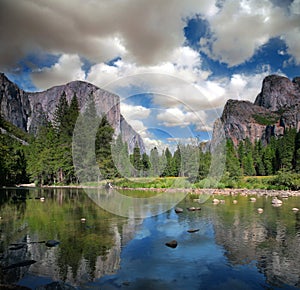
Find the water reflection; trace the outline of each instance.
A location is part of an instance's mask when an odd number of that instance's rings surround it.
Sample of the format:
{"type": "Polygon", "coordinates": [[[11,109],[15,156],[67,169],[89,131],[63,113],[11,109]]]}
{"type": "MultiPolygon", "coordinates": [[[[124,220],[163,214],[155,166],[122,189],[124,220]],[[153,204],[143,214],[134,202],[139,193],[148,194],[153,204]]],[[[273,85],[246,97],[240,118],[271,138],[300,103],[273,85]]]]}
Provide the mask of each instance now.
{"type": "Polygon", "coordinates": [[[240,198],[239,204],[243,203],[241,207],[237,208],[227,205],[215,211],[214,219],[216,242],[224,247],[228,261],[234,265],[239,265],[248,264],[254,261],[259,271],[265,275],[267,283],[279,287],[286,284],[300,287],[300,226],[299,228],[300,217],[299,213],[294,213],[291,209],[295,206],[299,206],[299,198],[290,198],[284,201],[284,206],[275,208],[271,204],[271,198],[265,197],[260,197],[255,204],[249,203],[246,198],[240,198]],[[264,213],[260,214],[255,210],[260,207],[264,209],[264,213]]]}
{"type": "Polygon", "coordinates": [[[2,268],[0,280],[1,283],[13,283],[18,281],[27,273],[41,277],[49,277],[54,280],[62,280],[74,285],[81,285],[87,282],[92,281],[104,275],[113,273],[119,268],[121,247],[121,231],[124,236],[129,235],[128,241],[131,237],[126,228],[126,220],[114,216],[98,207],[79,189],[57,189],[37,190],[7,189],[1,191],[0,207],[1,213],[1,266],[3,267],[31,259],[37,262],[27,267],[17,267],[7,270],[2,268]],[[59,246],[50,248],[45,246],[45,241],[52,239],[60,241],[59,246]],[[85,222],[81,222],[84,216],[85,222]]]}
{"type": "MultiPolygon", "coordinates": [[[[300,214],[292,211],[292,207],[299,207],[300,199],[295,197],[288,198],[280,208],[271,207],[271,198],[259,197],[256,202],[249,202],[249,197],[237,196],[238,204],[232,204],[233,197],[224,197],[225,204],[213,205],[211,199],[201,206],[202,210],[190,213],[186,208],[197,205],[188,197],[177,206],[184,208],[184,213],[178,214],[171,210],[159,215],[143,219],[129,219],[115,216],[99,207],[80,189],[2,189],[0,193],[0,228],[1,232],[0,249],[0,284],[18,283],[32,288],[57,280],[66,282],[81,289],[116,289],[123,287],[131,289],[294,289],[300,286],[300,214]],[[5,269],[6,266],[33,260],[37,262],[25,266],[5,269]],[[176,249],[167,248],[164,243],[175,238],[179,242],[176,249]],[[46,247],[45,242],[51,239],[61,241],[57,247],[46,247]],[[200,229],[196,232],[188,234],[187,229],[200,229]],[[259,214],[256,208],[264,208],[263,214],[259,214]]],[[[97,190],[95,196],[104,196],[105,192],[97,190]]]]}

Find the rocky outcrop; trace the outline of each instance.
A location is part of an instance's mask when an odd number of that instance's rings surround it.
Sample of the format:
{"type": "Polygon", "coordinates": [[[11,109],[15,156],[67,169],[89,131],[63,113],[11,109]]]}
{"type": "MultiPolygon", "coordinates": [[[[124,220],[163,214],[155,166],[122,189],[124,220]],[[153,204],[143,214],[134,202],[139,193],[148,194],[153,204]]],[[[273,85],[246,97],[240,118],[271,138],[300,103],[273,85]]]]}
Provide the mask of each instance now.
{"type": "Polygon", "coordinates": [[[133,152],[133,150],[136,144],[137,144],[140,149],[140,150],[142,153],[146,151],[145,148],[143,141],[140,136],[141,135],[136,134],[134,130],[126,121],[122,115],[121,114],[120,121],[120,129],[122,140],[124,140],[127,142],[128,146],[130,152],[133,152]],[[128,138],[128,136],[131,136],[131,138],[128,138]]]}
{"type": "Polygon", "coordinates": [[[214,128],[212,144],[217,143],[221,139],[219,135],[225,135],[225,138],[232,139],[235,145],[247,138],[253,143],[257,140],[262,140],[264,144],[268,143],[272,136],[277,137],[283,135],[286,128],[296,128],[299,132],[300,126],[300,78],[296,77],[292,82],[288,78],[276,75],[270,75],[264,79],[261,92],[258,95],[254,103],[248,101],[228,100],[224,108],[221,118],[217,120],[214,128]]]}
{"type": "Polygon", "coordinates": [[[27,93],[20,89],[19,89],[17,85],[9,81],[6,76],[2,73],[0,73],[0,113],[3,118],[11,123],[25,131],[27,127],[28,118],[31,114],[31,108],[28,97],[27,93]]]}
{"type": "Polygon", "coordinates": [[[288,78],[276,75],[271,75],[266,77],[263,81],[262,89],[255,101],[254,104],[263,107],[272,111],[277,111],[283,108],[287,108],[295,105],[299,103],[300,95],[300,78],[295,78],[292,82],[288,78]]]}
{"type": "Polygon", "coordinates": [[[3,118],[16,126],[29,133],[36,134],[38,128],[48,121],[53,121],[55,109],[62,95],[65,94],[69,104],[75,93],[77,97],[80,109],[83,112],[89,99],[92,98],[95,103],[97,114],[100,116],[106,115],[109,122],[115,130],[115,136],[121,134],[123,141],[127,142],[129,146],[129,151],[132,152],[135,144],[139,145],[141,152],[145,152],[144,144],[142,139],[126,121],[120,112],[120,100],[118,96],[95,86],[89,83],[81,81],[74,81],[64,85],[53,87],[45,91],[32,93],[23,91],[15,84],[8,80],[6,76],[0,73],[0,113],[3,118]]]}

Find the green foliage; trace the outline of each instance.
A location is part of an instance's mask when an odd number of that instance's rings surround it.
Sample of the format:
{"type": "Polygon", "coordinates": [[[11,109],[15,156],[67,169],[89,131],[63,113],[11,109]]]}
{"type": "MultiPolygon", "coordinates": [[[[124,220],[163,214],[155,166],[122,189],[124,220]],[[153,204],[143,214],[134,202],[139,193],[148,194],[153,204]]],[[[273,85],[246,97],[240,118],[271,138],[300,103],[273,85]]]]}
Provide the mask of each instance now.
{"type": "Polygon", "coordinates": [[[0,115],[0,128],[2,128],[10,135],[14,136],[19,139],[26,142],[30,142],[32,138],[31,137],[30,135],[22,130],[11,123],[7,121],[0,115]]]}
{"type": "Polygon", "coordinates": [[[209,172],[211,161],[211,154],[209,151],[205,152],[204,152],[201,150],[200,149],[199,156],[199,179],[201,179],[206,178],[209,172]]]}
{"type": "Polygon", "coordinates": [[[299,174],[285,171],[279,171],[277,175],[272,179],[270,183],[276,186],[277,188],[284,189],[299,190],[300,188],[300,176],[299,174]]]}
{"type": "Polygon", "coordinates": [[[95,146],[96,154],[96,158],[98,163],[102,178],[109,179],[114,177],[116,173],[116,168],[115,168],[112,156],[111,146],[113,139],[114,130],[107,120],[106,116],[103,116],[100,122],[98,130],[96,136],[95,146]]]}
{"type": "Polygon", "coordinates": [[[278,121],[279,117],[278,115],[272,114],[266,115],[254,114],[253,117],[257,123],[261,124],[266,126],[275,124],[278,121]]]}
{"type": "Polygon", "coordinates": [[[25,147],[18,141],[14,138],[6,134],[2,134],[0,130],[0,185],[13,185],[28,182],[28,177],[26,171],[26,160],[25,147]]]}
{"type": "Polygon", "coordinates": [[[295,151],[295,146],[296,130],[294,129],[291,129],[287,130],[282,138],[278,140],[277,152],[279,161],[279,169],[291,170],[293,167],[293,162],[295,151]]]}
{"type": "Polygon", "coordinates": [[[241,170],[239,160],[238,160],[236,151],[233,144],[232,140],[228,139],[226,143],[226,172],[228,172],[229,177],[232,178],[238,178],[240,175],[241,177],[241,170]]]}

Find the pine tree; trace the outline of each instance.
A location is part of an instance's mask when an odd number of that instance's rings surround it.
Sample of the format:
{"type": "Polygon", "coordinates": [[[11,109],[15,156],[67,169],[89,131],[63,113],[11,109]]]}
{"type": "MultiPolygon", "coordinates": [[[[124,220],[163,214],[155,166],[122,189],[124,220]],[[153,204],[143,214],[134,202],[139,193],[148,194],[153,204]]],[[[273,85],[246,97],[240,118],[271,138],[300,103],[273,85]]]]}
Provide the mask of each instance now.
{"type": "Polygon", "coordinates": [[[181,152],[179,144],[173,155],[172,162],[172,175],[176,177],[181,176],[181,152]]]}
{"type": "Polygon", "coordinates": [[[69,109],[69,106],[67,101],[65,92],[63,90],[63,92],[56,107],[56,109],[54,113],[53,125],[58,135],[63,135],[61,134],[67,135],[68,121],[66,117],[67,114],[69,109]]]}
{"type": "Polygon", "coordinates": [[[163,151],[166,163],[164,169],[162,173],[162,176],[172,176],[172,154],[169,149],[168,147],[163,151]]]}
{"type": "Polygon", "coordinates": [[[151,176],[155,176],[156,177],[160,175],[159,160],[159,154],[157,148],[158,147],[154,147],[150,152],[150,160],[151,168],[150,173],[151,171],[151,176]]]}
{"type": "Polygon", "coordinates": [[[134,168],[133,171],[134,169],[133,173],[134,177],[136,177],[140,176],[143,165],[142,162],[142,158],[140,153],[140,149],[137,142],[136,141],[135,146],[133,150],[133,153],[131,157],[131,161],[134,168]]]}
{"type": "Polygon", "coordinates": [[[142,156],[141,160],[142,164],[142,170],[143,174],[141,174],[145,177],[149,175],[149,171],[151,166],[150,161],[150,160],[149,156],[145,153],[143,153],[142,156]]]}
{"type": "Polygon", "coordinates": [[[294,129],[287,129],[283,137],[279,140],[277,150],[278,150],[279,164],[279,168],[282,169],[287,170],[291,170],[293,167],[293,163],[295,148],[295,144],[296,130],[294,129]]]}
{"type": "Polygon", "coordinates": [[[211,154],[209,151],[204,153],[202,150],[200,150],[199,155],[199,179],[203,179],[207,177],[210,169],[211,159],[211,154]]]}
{"type": "Polygon", "coordinates": [[[265,174],[267,175],[271,175],[274,174],[274,164],[275,154],[275,150],[271,144],[269,144],[264,148],[263,153],[263,162],[265,170],[265,174]]]}
{"type": "Polygon", "coordinates": [[[228,139],[226,142],[226,170],[231,178],[235,178],[241,176],[241,172],[240,165],[237,155],[236,151],[235,150],[234,145],[231,139],[228,139]]]}
{"type": "Polygon", "coordinates": [[[101,120],[100,122],[98,131],[97,131],[95,143],[96,157],[100,170],[101,174],[103,178],[109,178],[109,179],[114,177],[116,173],[116,169],[113,162],[111,146],[113,139],[114,130],[109,123],[106,116],[104,115],[101,120]]]}
{"type": "Polygon", "coordinates": [[[294,151],[295,149],[294,156],[294,168],[297,173],[300,173],[300,131],[298,132],[297,133],[295,137],[295,147],[294,151]]]}
{"type": "Polygon", "coordinates": [[[70,105],[68,109],[67,116],[67,126],[68,124],[67,131],[67,135],[71,137],[72,138],[75,125],[79,115],[80,111],[80,110],[76,93],[74,93],[73,97],[71,100],[70,105]]]}

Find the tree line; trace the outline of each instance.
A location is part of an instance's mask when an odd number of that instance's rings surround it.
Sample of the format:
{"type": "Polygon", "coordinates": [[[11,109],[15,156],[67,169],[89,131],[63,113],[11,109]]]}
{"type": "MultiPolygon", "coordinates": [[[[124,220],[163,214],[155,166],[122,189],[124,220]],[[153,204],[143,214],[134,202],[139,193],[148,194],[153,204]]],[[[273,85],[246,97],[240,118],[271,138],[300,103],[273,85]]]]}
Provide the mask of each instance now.
{"type": "MultiPolygon", "coordinates": [[[[47,121],[44,126],[40,127],[35,137],[31,136],[27,138],[29,145],[24,146],[15,138],[5,132],[0,131],[0,185],[9,185],[23,183],[31,181],[41,185],[78,183],[79,181],[74,169],[72,151],[72,139],[76,122],[80,122],[80,111],[76,93],[68,104],[65,93],[63,93],[54,113],[53,122],[47,121]]],[[[185,177],[200,180],[206,178],[209,172],[212,158],[211,153],[200,142],[184,145],[179,143],[173,154],[168,147],[161,152],[155,147],[151,149],[149,153],[142,152],[136,142],[132,154],[128,150],[128,144],[122,140],[121,136],[115,137],[114,132],[105,115],[99,117],[96,113],[95,104],[92,97],[90,97],[83,114],[90,122],[100,124],[95,132],[90,132],[88,127],[80,133],[82,140],[89,138],[88,134],[94,134],[96,163],[102,179],[111,179],[119,177],[185,177]]],[[[287,129],[283,137],[277,138],[273,137],[265,147],[259,139],[253,145],[248,138],[235,146],[230,138],[226,142],[226,160],[224,176],[233,179],[243,176],[256,176],[273,175],[280,171],[288,171],[300,173],[300,133],[293,129],[287,129]]],[[[24,133],[0,117],[0,126],[24,138],[24,133]]],[[[85,156],[80,163],[88,165],[89,158],[94,156],[85,156]]]]}
{"type": "Polygon", "coordinates": [[[230,177],[249,176],[267,176],[276,174],[280,171],[300,173],[300,133],[294,128],[286,129],[286,130],[283,136],[279,138],[271,137],[270,142],[264,146],[261,140],[256,140],[253,145],[248,138],[238,143],[238,146],[234,146],[232,140],[228,139],[226,142],[226,169],[227,173],[230,177]]]}

